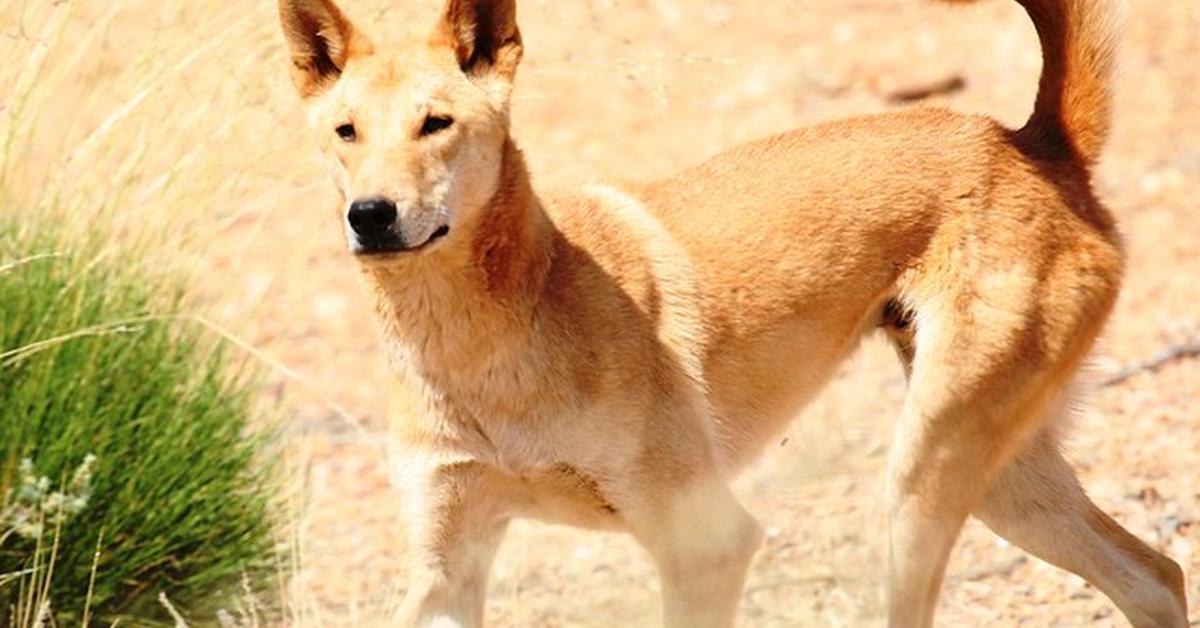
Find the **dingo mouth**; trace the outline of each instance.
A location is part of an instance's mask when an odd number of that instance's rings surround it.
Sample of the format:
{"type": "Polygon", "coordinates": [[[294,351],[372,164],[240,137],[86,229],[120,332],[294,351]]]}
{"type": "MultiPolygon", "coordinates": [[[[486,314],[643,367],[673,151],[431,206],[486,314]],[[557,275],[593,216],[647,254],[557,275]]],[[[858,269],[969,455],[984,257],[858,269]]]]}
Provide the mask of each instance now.
{"type": "Polygon", "coordinates": [[[434,244],[449,234],[451,228],[447,225],[443,225],[434,230],[424,242],[414,245],[410,245],[404,242],[399,236],[391,235],[385,238],[375,238],[367,240],[360,237],[352,248],[352,252],[358,257],[372,257],[406,253],[414,253],[422,250],[434,244]]]}

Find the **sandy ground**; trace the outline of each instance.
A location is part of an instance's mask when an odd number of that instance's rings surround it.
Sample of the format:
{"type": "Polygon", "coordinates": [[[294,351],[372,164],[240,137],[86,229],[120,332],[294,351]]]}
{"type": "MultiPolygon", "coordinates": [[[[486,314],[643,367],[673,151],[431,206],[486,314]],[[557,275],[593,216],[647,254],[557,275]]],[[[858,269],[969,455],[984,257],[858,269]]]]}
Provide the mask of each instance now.
{"type": "MultiPolygon", "coordinates": [[[[145,0],[127,0],[119,10],[82,2],[83,30],[96,33],[100,52],[82,62],[78,80],[62,83],[44,105],[49,119],[70,119],[83,130],[61,142],[37,141],[28,149],[30,181],[53,169],[56,157],[141,94],[137,51],[154,48],[161,78],[146,84],[147,97],[118,119],[88,168],[70,161],[68,183],[81,189],[90,178],[128,177],[134,191],[118,214],[131,219],[174,212],[196,230],[177,251],[195,273],[203,305],[277,367],[269,392],[288,416],[289,445],[306,493],[297,529],[304,564],[289,589],[312,625],[375,625],[404,590],[403,535],[384,473],[385,393],[389,380],[352,262],[344,251],[331,192],[289,84],[273,4],[265,0],[233,8],[208,1],[162,9],[145,0]],[[126,144],[149,147],[132,162],[126,144]]],[[[541,187],[669,173],[737,142],[828,119],[891,109],[887,96],[897,89],[961,76],[964,90],[926,102],[1020,123],[1031,107],[1040,60],[1032,28],[1014,3],[993,1],[967,8],[894,0],[795,0],[724,2],[709,0],[524,0],[520,6],[527,51],[516,94],[514,129],[541,187]]],[[[771,453],[737,482],[738,493],[770,532],[753,565],[740,617],[744,627],[882,625],[883,513],[879,504],[891,422],[904,392],[902,374],[883,343],[870,340],[771,453]]],[[[1169,0],[1132,6],[1124,42],[1114,135],[1098,174],[1098,190],[1122,222],[1131,256],[1126,289],[1097,356],[1097,369],[1109,372],[1200,331],[1200,4],[1193,0],[1169,0]]],[[[1070,455],[1095,500],[1127,527],[1186,566],[1194,626],[1200,619],[1200,362],[1192,359],[1096,392],[1077,422],[1070,455]]],[[[650,626],[658,617],[657,580],[648,560],[629,539],[522,522],[514,527],[497,562],[488,612],[493,626],[650,626]]],[[[1084,582],[1026,557],[972,521],[955,552],[940,606],[940,626],[1123,626],[1111,603],[1084,582]]],[[[430,25],[437,2],[345,1],[350,12],[378,39],[430,25]]],[[[8,38],[24,36],[12,13],[0,25],[8,38]]]]}

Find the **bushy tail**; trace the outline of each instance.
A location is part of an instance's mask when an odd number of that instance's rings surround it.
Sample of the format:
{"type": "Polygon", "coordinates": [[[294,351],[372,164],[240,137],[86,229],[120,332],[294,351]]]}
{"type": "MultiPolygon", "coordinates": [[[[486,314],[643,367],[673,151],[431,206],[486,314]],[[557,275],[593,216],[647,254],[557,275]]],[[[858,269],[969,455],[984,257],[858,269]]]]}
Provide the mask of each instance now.
{"type": "MultiPolygon", "coordinates": [[[[1110,0],[1016,0],[1028,13],[1036,28],[1043,50],[1043,68],[1033,115],[1019,132],[1019,137],[1029,148],[1050,159],[1069,158],[1073,155],[1089,166],[1097,161],[1109,132],[1111,113],[1111,77],[1115,60],[1116,11],[1110,0]]],[[[972,0],[949,0],[955,2],[968,2],[972,0]]]]}

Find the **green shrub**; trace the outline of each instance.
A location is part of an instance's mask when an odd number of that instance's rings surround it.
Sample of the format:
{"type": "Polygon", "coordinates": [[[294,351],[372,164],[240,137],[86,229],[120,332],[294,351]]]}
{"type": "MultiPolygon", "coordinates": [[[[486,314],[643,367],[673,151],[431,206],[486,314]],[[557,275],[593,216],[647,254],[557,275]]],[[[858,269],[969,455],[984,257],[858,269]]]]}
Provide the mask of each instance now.
{"type": "Polygon", "coordinates": [[[246,574],[261,574],[272,565],[272,488],[269,435],[253,418],[255,379],[196,322],[181,315],[181,293],[175,283],[137,266],[134,255],[114,253],[101,235],[66,238],[59,228],[0,221],[0,625],[18,624],[15,608],[27,614],[36,584],[49,579],[46,596],[59,623],[78,624],[87,609],[92,619],[136,625],[168,621],[156,597],[164,593],[183,613],[210,613],[246,574]]]}

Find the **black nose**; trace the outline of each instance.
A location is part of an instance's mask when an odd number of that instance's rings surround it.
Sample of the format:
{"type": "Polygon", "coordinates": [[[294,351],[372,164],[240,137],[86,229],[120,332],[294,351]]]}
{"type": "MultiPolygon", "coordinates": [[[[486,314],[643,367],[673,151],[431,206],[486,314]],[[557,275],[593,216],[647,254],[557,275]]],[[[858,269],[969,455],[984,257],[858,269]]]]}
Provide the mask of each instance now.
{"type": "Polygon", "coordinates": [[[397,207],[391,200],[381,197],[373,197],[354,201],[350,206],[347,217],[351,227],[357,235],[367,238],[376,238],[383,235],[388,234],[397,217],[397,207]]]}

